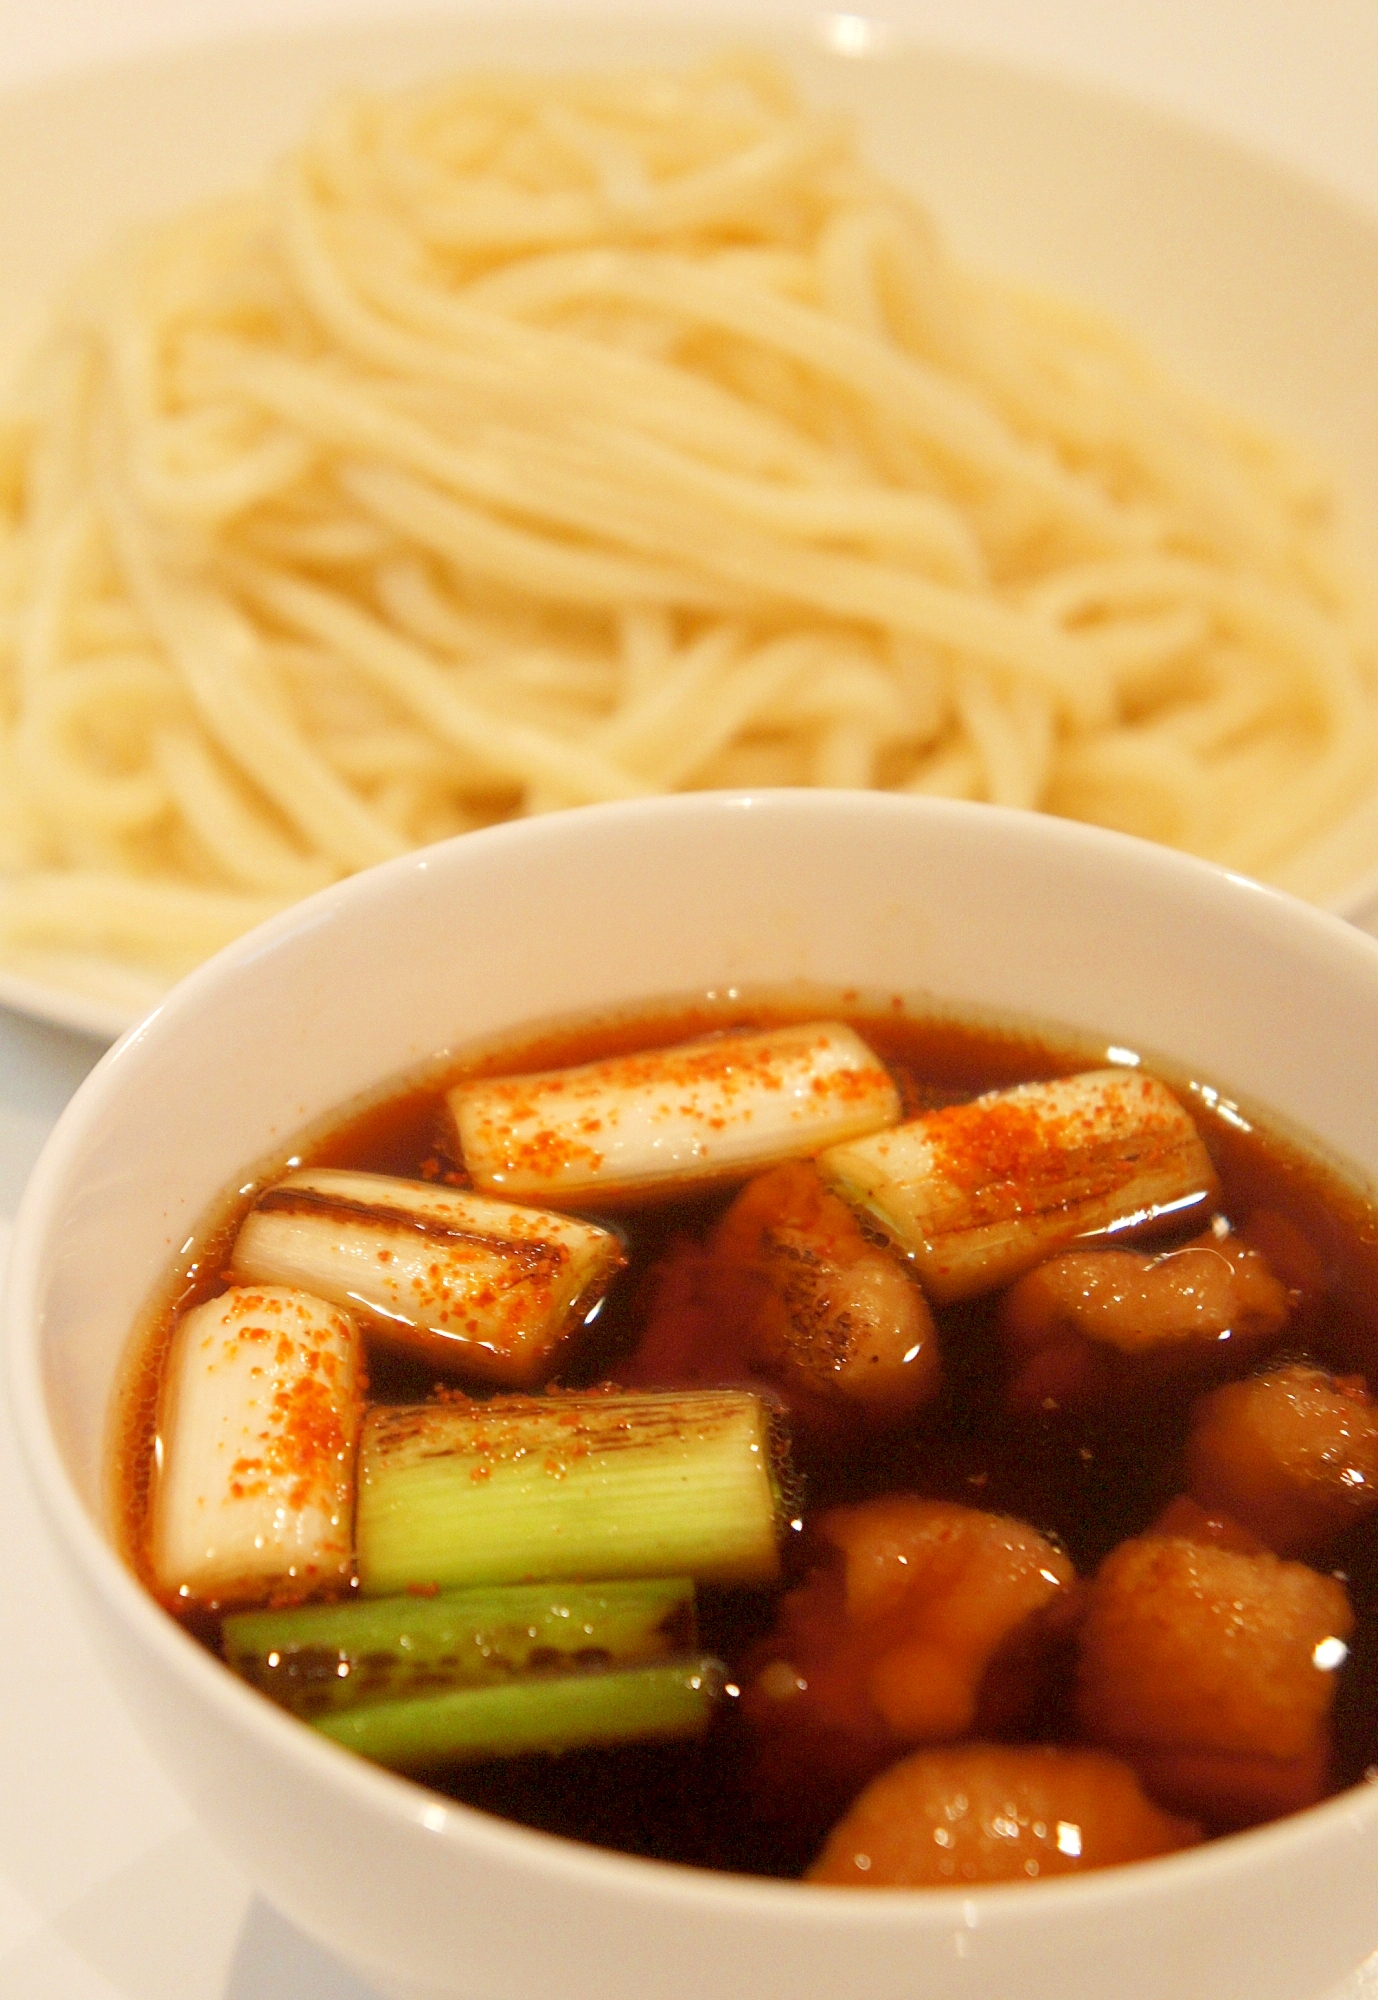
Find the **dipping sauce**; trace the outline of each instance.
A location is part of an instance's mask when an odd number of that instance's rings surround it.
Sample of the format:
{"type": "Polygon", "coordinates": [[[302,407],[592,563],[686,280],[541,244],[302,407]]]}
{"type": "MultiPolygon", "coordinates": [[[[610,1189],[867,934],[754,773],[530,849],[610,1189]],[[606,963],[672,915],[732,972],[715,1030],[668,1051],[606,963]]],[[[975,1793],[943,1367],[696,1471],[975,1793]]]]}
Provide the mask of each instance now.
{"type": "MultiPolygon", "coordinates": [[[[1162,1087],[1134,1064],[1012,1033],[915,1019],[901,1009],[849,1022],[894,1087],[880,1136],[827,1141],[695,1186],[589,1189],[559,1209],[615,1240],[596,1293],[550,1332],[548,1377],[502,1379],[502,1355],[423,1346],[376,1309],[356,1311],[366,1374],[356,1551],[368,1547],[373,1470],[396,1431],[449,1424],[440,1459],[471,1451],[468,1489],[497,1488],[524,1450],[503,1441],[531,1403],[578,1439],[550,1486],[572,1492],[613,1396],[738,1397],[787,1448],[770,1473],[771,1549],[698,1571],[690,1639],[681,1601],[636,1658],[643,1673],[686,1658],[704,1718],[677,1736],[480,1756],[407,1754],[398,1766],[468,1804],[565,1836],[690,1865],[791,1877],[846,1849],[825,1880],[951,1882],[1033,1878],[1081,1865],[1082,1835],[1046,1833],[1046,1814],[999,1805],[1067,1769],[1077,1797],[1114,1797],[1112,1834],[1085,1838],[1086,1865],[1133,1858],[1254,1824],[1358,1781],[1377,1757],[1378,1452],[1375,1212],[1353,1188],[1221,1098],[1213,1078],[1162,1087]],[[994,1280],[948,1296],[857,1180],[857,1160],[894,1151],[915,1122],[930,1153],[977,1131],[942,1226],[1002,1243],[994,1280]],[[889,1877],[837,1829],[884,1773],[885,1796],[920,1814],[889,1877]],[[1102,1185],[1147,1186],[1170,1152],[1178,1190],[1101,1213],[1102,1185]],[[994,1799],[979,1840],[960,1827],[972,1770],[994,1799]],[[1076,1077],[1072,1096],[988,1093],[1076,1077]]],[[[242,1271],[241,1230],[267,1190],[306,1186],[297,1208],[346,1197],[352,1219],[371,1206],[321,1170],[394,1177],[457,1196],[472,1193],[450,1095],[476,1077],[543,1075],[713,1035],[777,1034],[790,1026],[778,1008],[731,1015],[679,1009],[561,1033],[383,1096],[255,1172],[199,1234],[140,1345],[126,1400],[116,1469],[129,1559],[172,1612],[274,1694],[271,1674],[235,1651],[243,1607],[386,1597],[359,1568],[245,1588],[176,1584],[153,1557],[179,1327],[231,1291],[257,1308],[276,1280],[242,1271]]],[[[494,1640],[489,1680],[598,1675],[621,1664],[594,1645],[578,1660],[543,1642],[515,1666],[494,1640]]],[[[390,1693],[386,1659],[337,1668],[368,1708],[390,1693]]],[[[513,1577],[574,1587],[655,1572],[611,1566],[513,1577]]],[[[453,1587],[435,1559],[399,1587],[419,1604],[453,1587]]],[[[309,1720],[326,1719],[337,1689],[297,1700],[309,1720]]],[[[409,1692],[445,1686],[446,1655],[409,1692]]]]}

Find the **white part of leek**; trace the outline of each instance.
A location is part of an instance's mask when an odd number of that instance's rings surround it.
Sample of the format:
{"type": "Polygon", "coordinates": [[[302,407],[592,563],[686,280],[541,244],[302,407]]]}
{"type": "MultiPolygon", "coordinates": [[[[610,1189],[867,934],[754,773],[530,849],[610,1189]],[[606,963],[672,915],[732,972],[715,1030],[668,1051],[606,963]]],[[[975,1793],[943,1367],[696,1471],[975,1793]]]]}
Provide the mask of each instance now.
{"type": "Polygon", "coordinates": [[[1087,1236],[1133,1236],[1178,1214],[1187,1223],[1218,1197],[1218,1181],[1195,1124],[1164,1084],[1135,1070],[1105,1069],[987,1094],[967,1104],[944,1108],[875,1136],[829,1149],[816,1162],[825,1181],[859,1210],[875,1219],[912,1260],[925,1291],[940,1302],[962,1299],[1009,1283],[1046,1257],[1087,1236]]]}
{"type": "Polygon", "coordinates": [[[459,1085],[448,1096],[467,1168],[477,1185],[490,1191],[557,1202],[634,1195],[739,1176],[785,1159],[810,1157],[829,1145],[895,1124],[900,1112],[898,1093],[884,1066],[851,1027],[836,1022],[815,1022],[762,1031],[728,1033],[563,1070],[459,1085]]]}
{"type": "Polygon", "coordinates": [[[355,1446],[362,1413],[361,1340],[349,1315],[299,1290],[262,1286],[233,1288],[188,1312],[175,1330],[160,1399],[148,1556],[157,1582],[167,1593],[199,1600],[253,1601],[282,1590],[305,1597],[351,1573],[355,1446]]]}
{"type": "Polygon", "coordinates": [[[243,1222],[231,1257],[236,1279],[296,1285],[375,1320],[397,1341],[442,1368],[451,1366],[507,1387],[532,1388],[547,1380],[566,1336],[596,1303],[624,1259],[617,1237],[593,1224],[431,1183],[340,1169],[296,1171],[267,1191],[243,1222]]]}

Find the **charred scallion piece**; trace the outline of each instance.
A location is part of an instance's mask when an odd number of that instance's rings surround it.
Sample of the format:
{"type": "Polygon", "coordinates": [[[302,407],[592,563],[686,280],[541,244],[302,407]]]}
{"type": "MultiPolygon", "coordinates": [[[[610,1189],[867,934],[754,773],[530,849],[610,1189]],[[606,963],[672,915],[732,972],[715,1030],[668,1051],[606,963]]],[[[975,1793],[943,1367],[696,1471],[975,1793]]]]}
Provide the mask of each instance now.
{"type": "Polygon", "coordinates": [[[852,1029],[836,1022],[817,1022],[758,1032],[732,1032],[558,1071],[463,1084],[448,1093],[465,1163],[476,1185],[491,1192],[560,1203],[628,1197],[746,1174],[781,1160],[811,1156],[830,1144],[892,1125],[900,1115],[898,1093],[885,1067],[852,1029]]]}
{"type": "Polygon", "coordinates": [[[911,1258],[927,1294],[941,1302],[969,1297],[1011,1282],[1049,1255],[1084,1237],[1130,1237],[1161,1223],[1204,1220],[1219,1191],[1213,1166],[1192,1120],[1165,1085],[1131,1069],[1105,1069],[986,1094],[969,1103],[944,1108],[875,1136],[831,1148],[816,1161],[823,1178],[857,1209],[873,1218],[911,1258]]]}
{"type": "Polygon", "coordinates": [[[588,1393],[373,1408],[361,1437],[356,1534],[359,1581],[365,1595],[384,1595],[414,1587],[450,1587],[526,1580],[684,1575],[714,1585],[768,1585],[777,1581],[782,1508],[774,1410],[761,1398],[745,1391],[588,1393]]]}
{"type": "Polygon", "coordinates": [[[462,1689],[410,1700],[386,1701],[317,1719],[314,1726],[337,1742],[374,1761],[400,1771],[421,1771],[458,1763],[536,1752],[550,1753],[620,1743],[690,1739],[706,1734],[724,1682],[720,1662],[702,1657],[617,1670],[529,1678],[506,1685],[462,1689]]]}
{"type": "Polygon", "coordinates": [[[625,1258],[615,1234],[575,1219],[428,1183],[357,1171],[319,1169],[294,1172],[265,1192],[243,1223],[233,1250],[232,1273],[239,1279],[299,1285],[366,1316],[395,1343],[417,1352],[437,1368],[453,1368],[512,1389],[540,1386],[555,1370],[557,1353],[598,1302],[625,1258]]]}
{"type": "Polygon", "coordinates": [[[461,1687],[506,1684],[523,1675],[629,1665],[691,1653],[696,1642],[694,1587],[687,1579],[651,1579],[589,1584],[516,1585],[249,1612],[223,1621],[224,1657],[239,1674],[281,1705],[308,1719],[381,1700],[411,1701],[461,1687]]]}
{"type": "Polygon", "coordinates": [[[351,1568],[355,1441],[362,1410],[362,1345],[351,1315],[300,1290],[266,1285],[235,1287],[185,1313],[173,1335],[160,1396],[148,1543],[149,1561],[160,1588],[179,1599],[234,1603],[309,1597],[346,1579],[351,1568]]]}

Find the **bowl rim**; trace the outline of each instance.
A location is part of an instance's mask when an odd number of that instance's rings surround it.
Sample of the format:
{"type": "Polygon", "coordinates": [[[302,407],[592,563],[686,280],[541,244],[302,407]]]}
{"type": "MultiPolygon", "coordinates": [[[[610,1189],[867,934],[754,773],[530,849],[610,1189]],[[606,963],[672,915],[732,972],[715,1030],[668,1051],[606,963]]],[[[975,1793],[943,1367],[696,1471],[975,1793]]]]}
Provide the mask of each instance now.
{"type": "Polygon", "coordinates": [[[61,1114],[30,1177],[16,1216],[0,1308],[11,1405],[23,1463],[63,1556],[132,1637],[214,1709],[226,1728],[247,1732],[307,1780],[450,1843],[456,1859],[485,1857],[530,1875],[558,1877],[644,1906],[709,1903],[792,1924],[842,1925],[863,1935],[911,1928],[916,1933],[1036,1912],[1050,1898],[1088,1910],[1155,1901],[1184,1876],[1215,1884],[1328,1839],[1378,1836],[1378,1784],[1359,1783],[1313,1807],[1179,1853],[1036,1884],[981,1885],[841,1897],[825,1886],[711,1871],[624,1854],[508,1822],[371,1764],[312,1732],[231,1674],[158,1606],[90,1516],[66,1468],[49,1418],[42,1378],[40,1292],[43,1240],[77,1153],[111,1099],[136,1086],[144,1053],[194,1020],[203,999],[255,957],[349,908],[389,894],[392,884],[483,848],[580,838],[581,825],[679,818],[691,825],[718,815],[920,817],[964,840],[974,831],[1086,852],[1119,853],[1123,863],[1206,891],[1240,909],[1261,897],[1279,921],[1350,958],[1378,993],[1378,943],[1322,909],[1197,858],[1104,829],[1011,809],[876,791],[783,790],[695,792],[589,806],[547,817],[506,822],[397,857],[316,892],[230,944],[194,970],[102,1057],[61,1114]]]}

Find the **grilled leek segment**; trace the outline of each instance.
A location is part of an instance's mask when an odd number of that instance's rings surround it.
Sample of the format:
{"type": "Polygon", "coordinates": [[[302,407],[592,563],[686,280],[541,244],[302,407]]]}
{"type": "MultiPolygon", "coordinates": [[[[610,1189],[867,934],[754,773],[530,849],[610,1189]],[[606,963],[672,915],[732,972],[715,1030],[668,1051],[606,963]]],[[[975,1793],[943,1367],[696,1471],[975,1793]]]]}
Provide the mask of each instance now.
{"type": "Polygon", "coordinates": [[[694,1587],[688,1579],[651,1579],[585,1584],[517,1585],[248,1611],[223,1621],[224,1656],[236,1672],[282,1706],[307,1719],[381,1701],[417,1700],[460,1687],[508,1684],[522,1675],[631,1665],[688,1653],[696,1646],[694,1587]]]}
{"type": "Polygon", "coordinates": [[[899,1117],[899,1095],[886,1069],[851,1027],[817,1021],[766,1031],[732,1032],[563,1070],[460,1084],[447,1095],[466,1167],[479,1189],[514,1197],[566,1204],[663,1192],[674,1187],[739,1177],[784,1159],[809,1157],[831,1144],[893,1125],[899,1117]]]}
{"type": "Polygon", "coordinates": [[[1084,1237],[1132,1236],[1169,1217],[1180,1222],[1207,1215],[1218,1194],[1218,1179],[1193,1121],[1164,1084],[1130,1069],[1104,1069],[987,1094],[968,1103],[941,1109],[875,1136],[830,1148],[816,1162],[823,1179],[857,1209],[875,1220],[912,1259],[925,1291],[939,1303],[962,1299],[1010,1283],[1042,1259],[1084,1237]]]}
{"type": "Polygon", "coordinates": [[[304,1597],[347,1580],[351,1572],[355,1444],[362,1406],[361,1340],[351,1316],[303,1291],[277,1286],[239,1286],[193,1309],[179,1322],[167,1362],[160,1404],[148,1549],[156,1581],[170,1596],[210,1602],[304,1597]]]}
{"type": "Polygon", "coordinates": [[[699,1657],[615,1670],[528,1678],[503,1686],[470,1687],[410,1700],[386,1701],[322,1717],[312,1725],[338,1743],[394,1770],[419,1771],[501,1756],[562,1751],[621,1743],[691,1739],[706,1735],[725,1680],[720,1662],[699,1657]]]}
{"type": "Polygon", "coordinates": [[[539,1387],[555,1371],[562,1346],[597,1305],[624,1258],[617,1236],[590,1223],[425,1182],[335,1168],[297,1171],[267,1190],[242,1224],[232,1254],[232,1274],[240,1280],[300,1285],[327,1300],[364,1314],[396,1344],[415,1351],[437,1367],[456,1369],[508,1388],[539,1387]]]}
{"type": "Polygon", "coordinates": [[[744,1391],[618,1393],[597,1390],[478,1402],[466,1400],[370,1409],[360,1441],[356,1534],[359,1583],[365,1596],[526,1580],[687,1576],[701,1583],[769,1585],[778,1581],[782,1505],[773,1410],[762,1398],[744,1391]]]}

